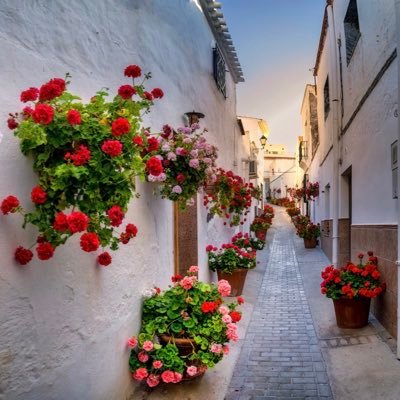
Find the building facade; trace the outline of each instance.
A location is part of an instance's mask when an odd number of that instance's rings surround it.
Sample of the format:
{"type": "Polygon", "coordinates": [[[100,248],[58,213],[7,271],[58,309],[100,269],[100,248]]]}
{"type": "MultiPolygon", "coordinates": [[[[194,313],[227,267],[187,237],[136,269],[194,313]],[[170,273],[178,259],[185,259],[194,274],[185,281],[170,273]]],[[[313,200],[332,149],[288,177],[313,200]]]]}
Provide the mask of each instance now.
{"type": "Polygon", "coordinates": [[[358,253],[372,250],[378,258],[383,280],[387,283],[387,292],[373,302],[373,312],[393,336],[397,334],[397,230],[398,198],[397,194],[398,84],[396,20],[394,2],[390,0],[327,0],[314,72],[317,86],[307,85],[305,92],[305,100],[302,107],[303,137],[308,146],[308,159],[300,164],[309,181],[318,181],[320,185],[320,196],[311,206],[311,217],[322,226],[322,248],[335,264],[343,265],[347,260],[356,260],[358,253]],[[316,109],[318,123],[317,135],[313,134],[314,113],[306,110],[316,109]],[[316,92],[316,103],[311,98],[316,92]]]}
{"type": "MultiPolygon", "coordinates": [[[[58,249],[54,258],[45,262],[36,261],[23,268],[14,262],[13,251],[21,243],[30,243],[36,236],[33,229],[21,230],[21,219],[0,216],[0,251],[2,258],[0,277],[0,396],[10,400],[25,399],[58,399],[119,400],[128,397],[134,388],[128,367],[129,350],[125,341],[140,330],[142,291],[155,286],[166,288],[174,272],[188,268],[193,262],[200,266],[199,279],[206,280],[214,279],[207,266],[206,245],[229,241],[235,230],[226,226],[216,217],[209,222],[199,194],[195,205],[184,216],[171,202],[154,196],[152,183],[138,183],[140,198],[132,201],[126,217],[138,226],[139,233],[135,240],[115,254],[113,264],[107,268],[97,268],[93,255],[75,251],[79,244],[74,237],[58,249]],[[185,266],[178,254],[179,250],[187,256],[185,266]],[[193,227],[185,231],[188,220],[193,227]]],[[[157,132],[166,122],[177,128],[187,123],[185,113],[195,110],[205,115],[199,122],[208,129],[207,140],[219,148],[219,166],[247,176],[240,160],[249,159],[248,138],[241,133],[236,116],[236,84],[244,79],[218,2],[199,0],[109,1],[71,0],[67,7],[63,1],[29,2],[22,8],[14,1],[4,0],[0,20],[0,53],[7,62],[0,65],[3,86],[0,95],[0,130],[4,133],[0,148],[1,175],[0,180],[0,199],[12,193],[22,199],[29,199],[30,189],[38,183],[31,167],[31,160],[22,156],[18,142],[7,128],[8,113],[21,108],[19,93],[27,87],[37,86],[53,77],[63,77],[68,71],[72,76],[71,91],[89,100],[97,90],[107,86],[113,95],[120,85],[126,83],[123,75],[124,67],[130,64],[139,64],[144,72],[153,72],[150,84],[163,89],[165,96],[145,118],[144,125],[157,132]]]]}

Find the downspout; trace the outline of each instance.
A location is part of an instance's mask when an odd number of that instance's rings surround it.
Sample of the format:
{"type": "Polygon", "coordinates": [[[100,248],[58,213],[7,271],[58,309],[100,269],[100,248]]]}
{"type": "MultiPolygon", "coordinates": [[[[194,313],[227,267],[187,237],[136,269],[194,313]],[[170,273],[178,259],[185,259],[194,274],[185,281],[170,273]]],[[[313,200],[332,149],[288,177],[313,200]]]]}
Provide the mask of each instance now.
{"type": "Polygon", "coordinates": [[[332,0],[327,0],[328,28],[331,27],[329,34],[330,56],[331,67],[330,71],[332,75],[332,112],[333,116],[332,125],[332,137],[333,141],[332,145],[333,165],[333,178],[331,187],[332,199],[332,263],[334,266],[338,266],[338,252],[339,248],[338,244],[339,240],[338,228],[339,210],[339,190],[340,186],[339,165],[339,147],[340,127],[339,120],[340,116],[339,97],[339,72],[337,48],[337,40],[332,0]]]}
{"type": "MultiPolygon", "coordinates": [[[[397,205],[398,218],[397,231],[397,271],[397,281],[398,285],[397,300],[397,358],[400,359],[400,294],[400,179],[398,179],[398,187],[397,192],[398,196],[397,205]]],[[[400,48],[400,29],[399,31],[400,23],[400,0],[395,0],[396,14],[396,20],[397,42],[397,52],[400,48]]],[[[397,83],[398,89],[398,107],[400,104],[400,57],[397,57],[398,61],[398,79],[397,83]]],[[[398,137],[397,144],[398,160],[400,156],[400,118],[398,118],[398,137]]]]}

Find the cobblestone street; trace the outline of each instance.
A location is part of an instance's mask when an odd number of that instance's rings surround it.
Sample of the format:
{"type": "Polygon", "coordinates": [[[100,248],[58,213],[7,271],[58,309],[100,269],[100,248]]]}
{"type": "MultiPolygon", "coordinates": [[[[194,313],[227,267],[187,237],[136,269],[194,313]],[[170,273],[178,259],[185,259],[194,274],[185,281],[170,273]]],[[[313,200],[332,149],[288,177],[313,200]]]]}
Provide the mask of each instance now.
{"type": "Polygon", "coordinates": [[[332,399],[332,397],[325,366],[319,346],[304,289],[296,257],[293,239],[294,231],[282,209],[278,208],[273,224],[276,231],[270,249],[269,262],[261,286],[255,308],[238,362],[236,366],[226,400],[252,400],[270,398],[316,399],[332,399]]]}

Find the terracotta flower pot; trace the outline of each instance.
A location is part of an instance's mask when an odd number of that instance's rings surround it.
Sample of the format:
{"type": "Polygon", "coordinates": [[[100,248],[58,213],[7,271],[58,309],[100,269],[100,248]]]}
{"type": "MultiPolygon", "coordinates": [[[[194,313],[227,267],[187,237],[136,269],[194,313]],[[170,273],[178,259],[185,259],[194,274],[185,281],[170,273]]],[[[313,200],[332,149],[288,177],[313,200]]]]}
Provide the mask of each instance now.
{"type": "Polygon", "coordinates": [[[226,273],[221,271],[217,271],[218,279],[219,280],[223,279],[227,281],[228,281],[231,286],[231,292],[230,297],[233,297],[241,295],[242,293],[248,269],[244,268],[236,268],[238,269],[234,270],[232,274],[226,273]]]}
{"type": "Polygon", "coordinates": [[[255,234],[257,238],[265,241],[266,237],[267,230],[258,230],[254,232],[256,233],[255,234]]]}
{"type": "Polygon", "coordinates": [[[304,244],[305,248],[315,248],[317,243],[316,238],[307,239],[305,238],[302,240],[304,240],[304,244]]]}
{"type": "Polygon", "coordinates": [[[363,327],[368,324],[369,313],[371,300],[370,298],[362,297],[351,299],[345,298],[341,299],[333,300],[335,311],[336,319],[338,327],[342,328],[353,329],[358,329],[363,327]]]}
{"type": "MultiPolygon", "coordinates": [[[[193,351],[197,349],[197,345],[195,343],[193,339],[187,338],[177,338],[165,334],[157,336],[161,344],[166,344],[171,343],[175,344],[178,349],[180,356],[187,357],[185,356],[191,355],[193,351]]],[[[188,375],[185,368],[182,380],[185,381],[192,380],[196,378],[202,377],[204,375],[208,368],[206,365],[200,363],[196,360],[192,361],[187,361],[186,367],[192,366],[192,365],[197,367],[197,373],[194,375],[188,375]]]]}

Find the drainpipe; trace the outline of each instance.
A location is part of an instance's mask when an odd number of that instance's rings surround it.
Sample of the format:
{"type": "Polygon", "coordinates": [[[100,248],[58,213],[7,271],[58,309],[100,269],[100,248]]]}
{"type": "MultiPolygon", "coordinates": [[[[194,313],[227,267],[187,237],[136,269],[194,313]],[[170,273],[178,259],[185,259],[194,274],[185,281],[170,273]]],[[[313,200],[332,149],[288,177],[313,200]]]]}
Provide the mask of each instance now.
{"type": "MultiPolygon", "coordinates": [[[[400,361],[400,179],[398,179],[398,200],[397,209],[398,213],[397,248],[398,248],[397,255],[397,281],[398,285],[397,302],[397,357],[400,361]]],[[[400,25],[400,0],[395,0],[396,12],[396,20],[397,42],[397,50],[399,53],[400,47],[400,33],[399,29],[400,25]]],[[[399,55],[397,56],[398,64],[398,107],[400,106],[400,59],[399,55]]],[[[398,160],[400,156],[400,118],[398,118],[398,137],[397,144],[398,160]]]]}
{"type": "Polygon", "coordinates": [[[337,38],[334,18],[334,14],[332,0],[327,0],[328,29],[331,27],[329,34],[330,58],[330,82],[331,82],[330,86],[332,94],[332,128],[333,146],[332,150],[333,160],[333,178],[331,187],[332,199],[332,263],[334,266],[338,266],[338,249],[339,236],[338,232],[339,204],[339,191],[340,187],[339,164],[339,147],[340,127],[339,120],[340,116],[339,97],[339,75],[337,38]]]}

